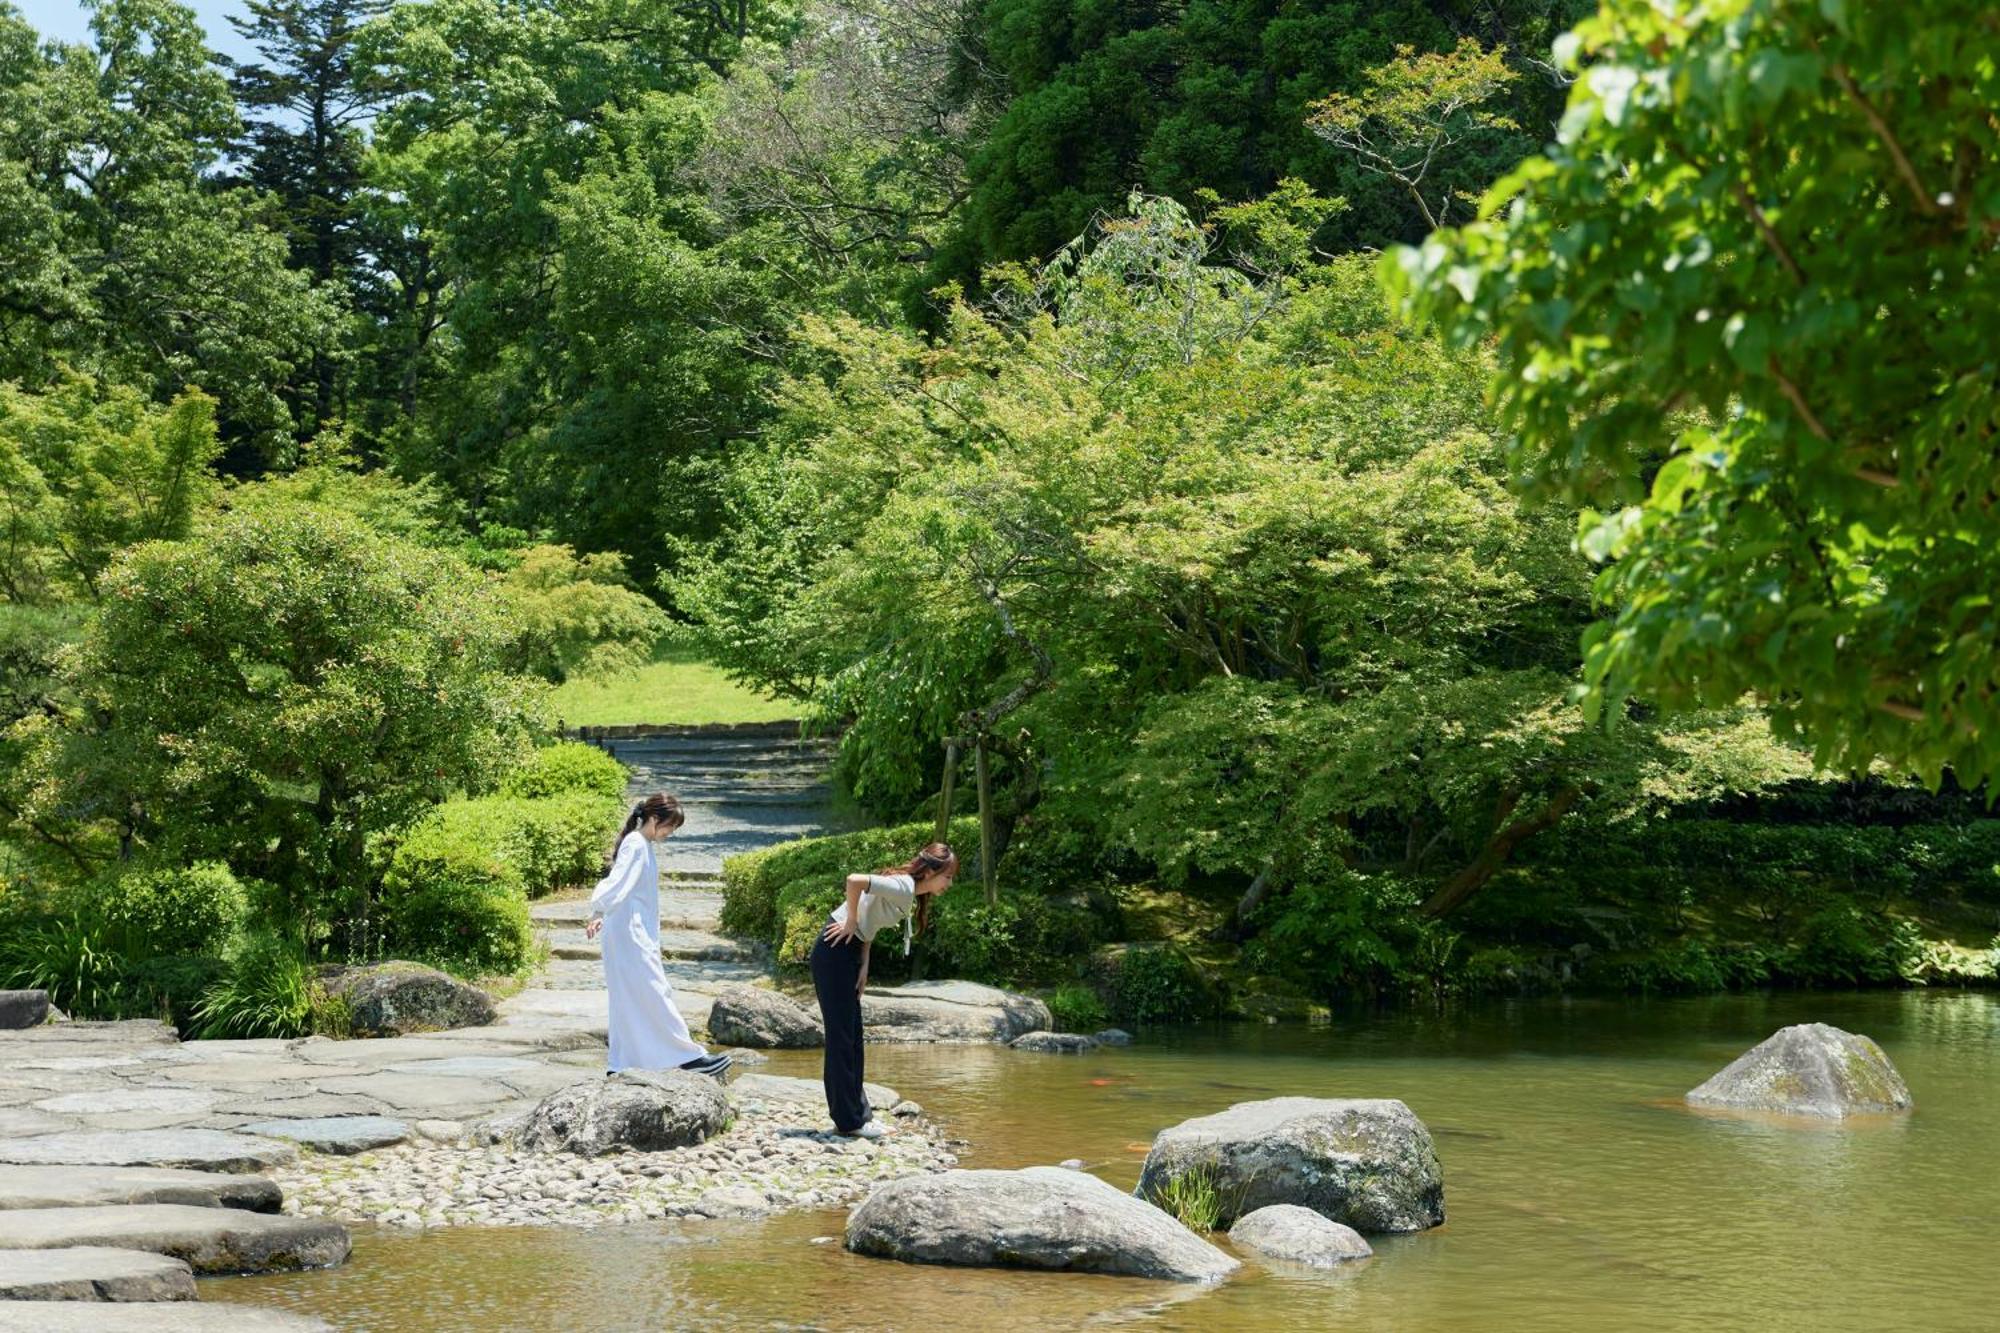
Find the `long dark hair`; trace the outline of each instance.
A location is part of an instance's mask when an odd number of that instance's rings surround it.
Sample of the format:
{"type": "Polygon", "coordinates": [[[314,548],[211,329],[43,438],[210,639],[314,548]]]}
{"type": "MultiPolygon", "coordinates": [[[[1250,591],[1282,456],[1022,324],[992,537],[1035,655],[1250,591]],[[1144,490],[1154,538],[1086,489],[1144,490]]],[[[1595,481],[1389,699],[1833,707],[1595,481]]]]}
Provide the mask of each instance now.
{"type": "Polygon", "coordinates": [[[619,843],[623,842],[624,837],[636,830],[648,819],[664,822],[677,829],[685,823],[685,813],[680,802],[675,796],[662,792],[654,792],[644,797],[634,805],[619,835],[619,843]]]}
{"type": "MultiPolygon", "coordinates": [[[[949,844],[940,841],[927,844],[906,863],[883,867],[874,873],[885,875],[907,875],[915,882],[922,878],[944,871],[955,871],[959,859],[949,844]]],[[[922,934],[928,927],[932,895],[919,895],[916,899],[914,929],[917,934],[922,934]]]]}

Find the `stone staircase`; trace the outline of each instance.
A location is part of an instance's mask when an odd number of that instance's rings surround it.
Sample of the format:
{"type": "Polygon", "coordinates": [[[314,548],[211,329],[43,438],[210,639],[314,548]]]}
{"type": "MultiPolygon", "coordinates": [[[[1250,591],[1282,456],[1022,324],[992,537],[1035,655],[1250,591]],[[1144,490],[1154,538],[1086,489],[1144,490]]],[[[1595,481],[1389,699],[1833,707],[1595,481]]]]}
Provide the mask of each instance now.
{"type": "MultiPolygon", "coordinates": [[[[770,972],[762,942],[735,939],[719,933],[724,857],[846,827],[836,813],[830,784],[831,744],[824,741],[799,741],[792,726],[719,731],[697,731],[608,738],[596,742],[632,769],[631,796],[662,790],[677,795],[689,815],[685,827],[660,846],[662,961],[684,1017],[699,1031],[705,1024],[715,993],[732,984],[767,984],[770,972]]],[[[604,1028],[608,1017],[599,943],[583,937],[589,909],[582,895],[533,904],[530,915],[551,953],[548,965],[527,989],[501,1004],[502,1024],[604,1028]]]]}

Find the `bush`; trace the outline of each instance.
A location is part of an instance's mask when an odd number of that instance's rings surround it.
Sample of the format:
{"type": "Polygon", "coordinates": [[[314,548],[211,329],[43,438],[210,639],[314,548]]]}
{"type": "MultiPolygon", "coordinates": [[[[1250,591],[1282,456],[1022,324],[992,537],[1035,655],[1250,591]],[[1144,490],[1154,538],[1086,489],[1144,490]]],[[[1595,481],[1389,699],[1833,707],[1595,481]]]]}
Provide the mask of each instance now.
{"type": "Polygon", "coordinates": [[[123,867],[102,877],[79,906],[102,921],[111,935],[128,942],[128,952],[155,955],[217,955],[245,921],[248,901],[243,887],[225,865],[207,861],[186,868],[123,867]]]}
{"type": "Polygon", "coordinates": [[[607,849],[623,806],[594,792],[574,791],[545,799],[498,797],[450,800],[436,807],[414,828],[439,830],[439,836],[467,847],[476,847],[515,870],[526,894],[540,896],[596,879],[602,873],[607,849]]]}
{"type": "Polygon", "coordinates": [[[930,948],[934,971],[955,977],[1015,986],[1071,972],[1073,962],[1088,952],[1102,938],[1090,910],[1078,902],[1004,890],[995,903],[988,905],[976,884],[960,884],[938,900],[933,912],[933,931],[930,948]]]}
{"type": "Polygon", "coordinates": [[[1109,1011],[1097,993],[1088,986],[1073,983],[1056,988],[1045,998],[1058,1031],[1073,1032],[1095,1032],[1107,1026],[1110,1019],[1109,1011]]]}
{"type": "Polygon", "coordinates": [[[202,1038],[265,1038],[302,1036],[312,1029],[311,989],[305,964],[298,951],[290,944],[266,933],[248,936],[232,951],[225,973],[205,989],[192,1017],[195,1033],[202,1038]]]}
{"type": "Polygon", "coordinates": [[[458,970],[510,972],[520,969],[532,955],[533,941],[520,869],[496,853],[476,831],[453,819],[421,823],[398,838],[383,878],[382,912],[384,944],[395,954],[458,970]]]}
{"type": "Polygon", "coordinates": [[[1171,946],[1127,949],[1118,965],[1113,988],[1114,1010],[1122,1021],[1137,1024],[1191,1021],[1208,1017],[1215,1011],[1215,999],[1199,967],[1185,953],[1171,946]]]}
{"type": "Polygon", "coordinates": [[[1415,915],[1421,889],[1394,876],[1346,873],[1298,886],[1262,907],[1258,917],[1264,928],[1252,951],[1257,968],[1288,978],[1327,999],[1345,990],[1378,990],[1400,977],[1413,955],[1420,964],[1436,952],[1423,949],[1424,933],[1415,915]]]}
{"type": "Polygon", "coordinates": [[[102,926],[66,919],[35,921],[13,918],[0,931],[0,987],[48,991],[52,1004],[81,1019],[121,1018],[139,1012],[138,990],[130,975],[130,962],[114,950],[102,926]]]}
{"type": "MultiPolygon", "coordinates": [[[[905,860],[933,837],[935,823],[923,822],[797,841],[726,859],[723,870],[724,892],[721,925],[725,933],[771,940],[782,952],[789,932],[784,928],[793,909],[831,894],[826,911],[842,897],[844,876],[905,860]]],[[[952,820],[947,840],[959,851],[967,872],[976,854],[978,827],[976,818],[952,820]]]]}
{"type": "Polygon", "coordinates": [[[508,774],[499,788],[503,795],[532,800],[546,799],[573,793],[591,793],[622,804],[627,790],[630,773],[623,764],[599,748],[581,742],[561,742],[539,748],[528,761],[508,774]]]}

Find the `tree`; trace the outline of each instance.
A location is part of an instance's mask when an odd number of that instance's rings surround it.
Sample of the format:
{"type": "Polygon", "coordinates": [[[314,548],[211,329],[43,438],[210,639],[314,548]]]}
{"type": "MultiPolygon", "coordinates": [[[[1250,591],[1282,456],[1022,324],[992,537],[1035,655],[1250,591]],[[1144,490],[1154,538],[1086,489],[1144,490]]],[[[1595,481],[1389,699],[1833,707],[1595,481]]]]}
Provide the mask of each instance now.
{"type": "Polygon", "coordinates": [[[1486,108],[1487,103],[1505,91],[1518,75],[1504,62],[1505,50],[1486,52],[1468,36],[1452,52],[1418,54],[1409,46],[1398,47],[1395,61],[1367,72],[1357,93],[1336,93],[1315,106],[1308,123],[1320,137],[1354,155],[1364,170],[1387,177],[1407,193],[1430,229],[1444,225],[1458,196],[1448,182],[1451,156],[1472,140],[1512,134],[1520,128],[1511,118],[1486,108]]]}
{"type": "Polygon", "coordinates": [[[299,505],[253,504],[203,523],[187,540],[142,543],[123,552],[105,577],[103,605],[61,672],[69,708],[16,722],[10,736],[26,753],[9,786],[20,824],[42,830],[111,830],[124,847],[144,847],[174,865],[210,857],[276,887],[284,919],[333,952],[365,956],[371,946],[373,878],[367,854],[370,837],[404,824],[454,791],[486,785],[521,751],[539,718],[540,687],[500,670],[508,629],[474,573],[452,558],[386,536],[340,513],[299,505]]]}
{"type": "Polygon", "coordinates": [[[294,425],[282,391],[293,375],[334,333],[334,307],[304,274],[292,272],[265,200],[247,192],[216,192],[203,176],[229,146],[239,126],[226,82],[209,67],[205,43],[191,10],[170,0],[92,0],[93,45],[42,45],[10,6],[0,5],[0,251],[9,261],[0,272],[0,377],[36,387],[56,383],[67,365],[112,381],[141,385],[163,403],[192,385],[214,396],[224,441],[243,447],[238,466],[283,458],[292,445],[294,425]]]}
{"type": "Polygon", "coordinates": [[[1406,312],[1437,321],[1458,344],[1491,341],[1498,354],[1492,393],[1513,439],[1513,464],[1535,492],[1593,505],[1578,530],[1582,549],[1605,564],[1596,589],[1610,616],[1585,636],[1587,707],[1615,719],[1633,690],[1670,705],[1703,706],[1756,691],[1781,735],[1808,741],[1821,765],[1860,772],[1877,761],[1970,785],[2000,776],[2000,524],[1995,487],[2000,400],[1992,353],[2000,291],[2000,196],[1979,172],[2000,150],[1992,109],[2000,95],[2000,19],[1984,4],[1947,0],[1891,8],[1774,0],[1732,0],[1677,10],[1616,0],[1565,43],[1565,60],[1581,71],[1558,142],[1493,189],[1475,223],[1398,253],[1384,271],[1406,312]]]}
{"type": "Polygon", "coordinates": [[[901,813],[936,789],[939,740],[1005,706],[1000,804],[1086,844],[1140,856],[1168,876],[1233,876],[1249,900],[1357,866],[1424,876],[1433,914],[1449,912],[1484,885],[1523,842],[1565,819],[1618,820],[1804,771],[1804,762],[1725,710],[1662,728],[1637,710],[1618,736],[1594,731],[1568,702],[1589,585],[1565,515],[1524,509],[1505,489],[1500,443],[1479,399],[1483,361],[1385,326],[1366,264],[1239,267],[1227,235],[1274,240],[1295,256],[1327,204],[1291,192],[1199,225],[1172,201],[1146,197],[1049,264],[997,275],[992,304],[956,306],[937,345],[839,320],[812,326],[766,448],[739,461],[725,538],[672,589],[721,659],[755,681],[793,688],[844,730],[842,761],[864,799],[901,813]]]}
{"type": "MultiPolygon", "coordinates": [[[[321,290],[351,292],[366,280],[362,248],[365,242],[357,193],[361,189],[365,123],[379,108],[379,94],[362,86],[352,56],[358,29],[387,9],[387,0],[247,0],[248,18],[229,15],[229,22],[262,55],[262,62],[226,61],[237,106],[247,117],[242,178],[279,199],[289,220],[292,264],[310,273],[321,290]]],[[[335,360],[329,348],[316,350],[312,375],[315,418],[322,423],[335,416],[335,360]]]]}

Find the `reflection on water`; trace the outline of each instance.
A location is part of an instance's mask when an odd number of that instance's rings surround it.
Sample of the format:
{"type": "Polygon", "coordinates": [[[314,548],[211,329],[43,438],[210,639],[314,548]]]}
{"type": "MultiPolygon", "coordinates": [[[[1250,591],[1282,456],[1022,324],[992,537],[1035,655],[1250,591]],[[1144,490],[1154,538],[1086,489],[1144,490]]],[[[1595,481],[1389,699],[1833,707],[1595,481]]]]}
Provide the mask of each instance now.
{"type": "MultiPolygon", "coordinates": [[[[2000,995],[1903,992],[1727,997],[1671,1001],[1543,1000],[1448,1014],[1392,1014],[1317,1028],[1239,1025],[1147,1034],[1142,1045],[1080,1057],[1032,1055],[995,1047],[871,1047],[869,1077],[896,1086],[971,1143],[966,1166],[1017,1166],[1080,1158],[1104,1178],[1129,1189],[1156,1129],[1246,1099],[1282,1094],[1401,1097],[1431,1126],[1445,1170],[1448,1225],[1416,1237],[1376,1238],[1376,1258],[1337,1274],[1247,1267],[1212,1289],[1116,1278],[909,1266],[845,1254],[839,1213],[800,1214],[760,1223],[657,1224],[593,1231],[462,1229],[416,1237],[360,1233],[351,1263],[336,1272],[204,1282],[202,1298],[286,1305],[354,1330],[556,1330],[579,1333],[672,1328],[1027,1329],[1129,1324],[1151,1329],[1343,1328],[1397,1330],[1990,1329],[2000,1324],[2000,995]],[[1910,1115],[1836,1127],[1690,1114],[1676,1097],[1778,1026],[1817,1019],[1874,1036],[1900,1067],[1918,1104],[1910,1115]]],[[[781,1052],[774,1072],[816,1073],[815,1053],[781,1052]]]]}

